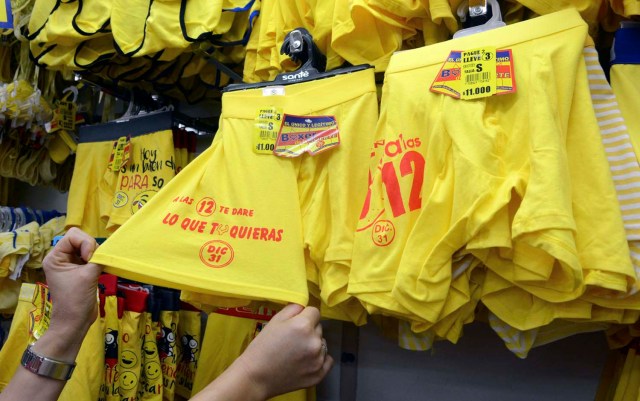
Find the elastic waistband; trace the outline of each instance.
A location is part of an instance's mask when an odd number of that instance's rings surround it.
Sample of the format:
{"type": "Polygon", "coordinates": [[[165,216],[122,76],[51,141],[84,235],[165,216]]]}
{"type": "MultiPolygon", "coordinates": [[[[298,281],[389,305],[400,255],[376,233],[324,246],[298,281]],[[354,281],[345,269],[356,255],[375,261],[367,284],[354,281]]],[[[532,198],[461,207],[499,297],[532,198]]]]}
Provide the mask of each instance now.
{"type": "Polygon", "coordinates": [[[286,95],[263,96],[263,92],[275,87],[258,88],[232,92],[222,93],[222,118],[255,119],[259,108],[270,107],[280,107],[287,113],[304,115],[336,106],[371,92],[376,93],[375,80],[373,67],[368,69],[324,79],[283,86],[279,87],[286,95]]]}
{"type": "Polygon", "coordinates": [[[79,143],[111,141],[116,140],[120,137],[125,136],[135,137],[172,129],[173,123],[172,113],[171,111],[133,118],[122,122],[115,121],[107,123],[87,126],[82,126],[79,131],[79,143]]]}
{"type": "Polygon", "coordinates": [[[511,25],[447,41],[416,49],[397,52],[391,58],[387,73],[393,73],[433,65],[442,65],[452,50],[464,50],[478,48],[485,46],[492,46],[498,49],[504,49],[515,45],[576,28],[582,28],[586,38],[588,27],[577,11],[573,9],[568,9],[511,25]]]}
{"type": "Polygon", "coordinates": [[[627,23],[616,31],[613,47],[611,53],[611,64],[640,64],[640,48],[638,44],[640,43],[640,23],[627,23]]]}

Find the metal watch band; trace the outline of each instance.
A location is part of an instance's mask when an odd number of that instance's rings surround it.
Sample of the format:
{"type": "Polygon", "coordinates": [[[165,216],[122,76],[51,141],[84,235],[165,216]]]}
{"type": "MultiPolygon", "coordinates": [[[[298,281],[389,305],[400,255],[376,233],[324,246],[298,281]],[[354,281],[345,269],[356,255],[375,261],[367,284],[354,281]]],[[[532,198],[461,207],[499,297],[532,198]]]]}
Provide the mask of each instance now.
{"type": "Polygon", "coordinates": [[[22,366],[33,373],[42,376],[58,380],[69,380],[76,365],[75,363],[68,363],[52,359],[39,355],[32,351],[30,344],[23,354],[21,361],[22,366]]]}

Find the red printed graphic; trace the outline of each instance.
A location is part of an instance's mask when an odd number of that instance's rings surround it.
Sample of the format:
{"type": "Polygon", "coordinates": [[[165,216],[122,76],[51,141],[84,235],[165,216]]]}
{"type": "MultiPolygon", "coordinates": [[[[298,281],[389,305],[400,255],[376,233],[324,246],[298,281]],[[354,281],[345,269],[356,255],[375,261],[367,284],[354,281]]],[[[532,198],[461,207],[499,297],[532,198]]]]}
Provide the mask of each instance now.
{"type": "Polygon", "coordinates": [[[216,204],[215,200],[209,197],[205,197],[200,200],[196,205],[196,210],[199,215],[204,216],[209,216],[213,214],[216,210],[216,204]]]}
{"type": "Polygon", "coordinates": [[[205,243],[200,250],[200,260],[206,265],[213,268],[221,268],[230,264],[234,258],[234,252],[232,246],[225,241],[217,240],[213,240],[205,243]]]}
{"type": "MultiPolygon", "coordinates": [[[[422,202],[421,195],[425,171],[425,161],[423,155],[416,150],[422,143],[419,138],[404,139],[402,133],[397,140],[376,143],[376,147],[384,147],[384,153],[386,157],[394,159],[384,162],[380,161],[380,176],[393,217],[398,217],[404,215],[408,211],[420,210],[422,202]],[[401,189],[407,185],[401,185],[401,180],[407,177],[411,178],[411,188],[407,200],[401,189]],[[401,157],[398,164],[397,157],[401,157]]],[[[371,211],[377,214],[378,210],[371,210],[372,191],[373,179],[370,173],[369,178],[369,187],[360,216],[360,221],[372,221],[369,215],[371,211]]]]}
{"type": "Polygon", "coordinates": [[[372,239],[375,245],[380,246],[386,246],[392,243],[395,237],[395,228],[392,222],[388,220],[381,220],[376,222],[373,226],[372,235],[372,239]]]}

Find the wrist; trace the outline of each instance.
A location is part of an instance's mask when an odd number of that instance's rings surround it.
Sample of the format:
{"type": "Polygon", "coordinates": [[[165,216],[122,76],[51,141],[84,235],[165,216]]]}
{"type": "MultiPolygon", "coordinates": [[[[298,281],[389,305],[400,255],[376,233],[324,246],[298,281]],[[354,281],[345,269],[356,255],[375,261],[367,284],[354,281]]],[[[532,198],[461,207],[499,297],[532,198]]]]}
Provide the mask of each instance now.
{"type": "Polygon", "coordinates": [[[255,370],[251,363],[241,354],[228,369],[230,376],[237,378],[239,382],[239,386],[243,386],[247,388],[246,400],[265,400],[272,396],[269,391],[268,384],[266,377],[262,377],[255,370]]]}
{"type": "Polygon", "coordinates": [[[43,356],[57,360],[70,363],[74,362],[82,344],[86,331],[80,331],[52,325],[32,346],[33,351],[43,356]]]}

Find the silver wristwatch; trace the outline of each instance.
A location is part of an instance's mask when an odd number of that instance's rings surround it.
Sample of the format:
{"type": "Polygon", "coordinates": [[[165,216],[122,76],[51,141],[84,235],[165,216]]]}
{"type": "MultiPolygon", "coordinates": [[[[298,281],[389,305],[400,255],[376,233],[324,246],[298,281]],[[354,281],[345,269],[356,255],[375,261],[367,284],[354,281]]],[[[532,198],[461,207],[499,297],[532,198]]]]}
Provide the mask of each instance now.
{"type": "Polygon", "coordinates": [[[22,366],[33,373],[42,376],[58,380],[69,380],[76,365],[75,363],[68,363],[52,359],[39,355],[32,351],[30,344],[23,354],[21,361],[22,366]]]}

